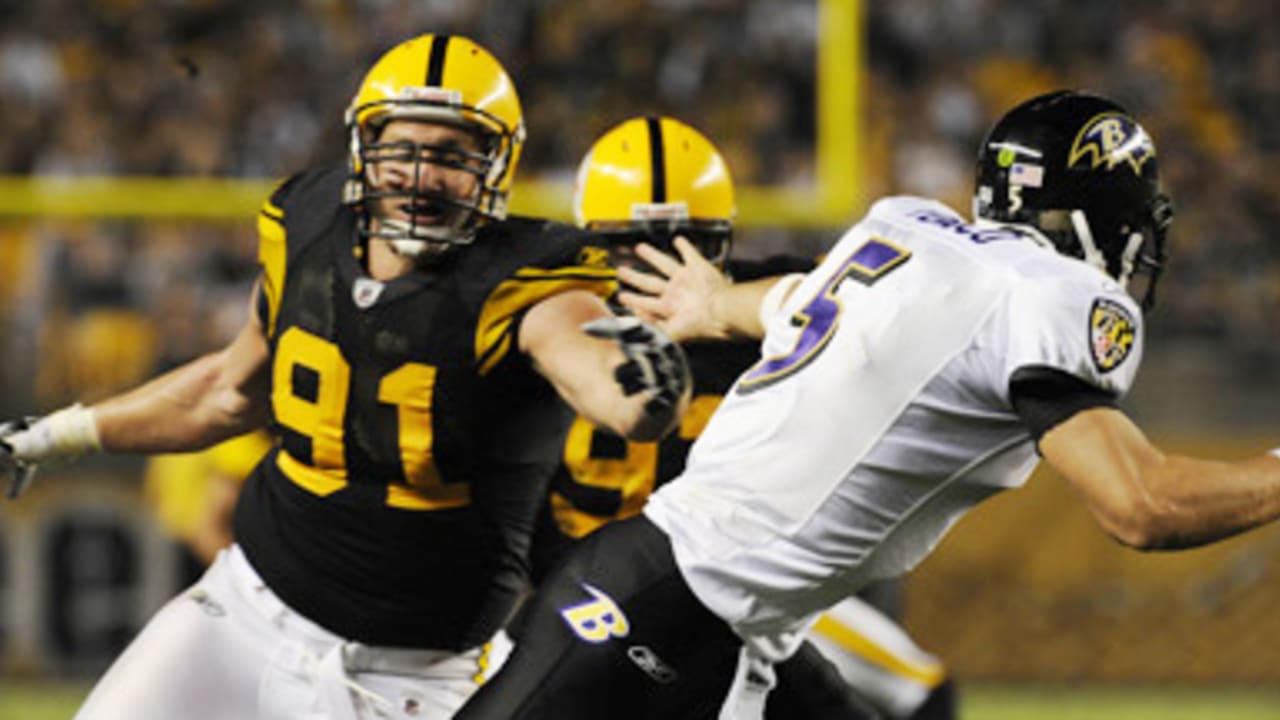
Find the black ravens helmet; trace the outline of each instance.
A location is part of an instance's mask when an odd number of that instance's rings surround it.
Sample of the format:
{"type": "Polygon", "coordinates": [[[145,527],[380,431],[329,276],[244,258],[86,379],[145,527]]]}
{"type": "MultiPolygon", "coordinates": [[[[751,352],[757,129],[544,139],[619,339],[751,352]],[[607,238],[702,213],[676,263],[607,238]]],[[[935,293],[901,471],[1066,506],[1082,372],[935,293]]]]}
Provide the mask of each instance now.
{"type": "Polygon", "coordinates": [[[1155,146],[1146,131],[1120,106],[1105,98],[1072,91],[1060,91],[1032,98],[1006,113],[989,132],[979,151],[974,215],[980,220],[1003,224],[1031,226],[1061,253],[1082,259],[1102,269],[1125,287],[1137,274],[1146,276],[1147,288],[1138,299],[1145,310],[1154,306],[1156,282],[1165,258],[1165,234],[1173,215],[1171,201],[1159,189],[1155,146]]]}

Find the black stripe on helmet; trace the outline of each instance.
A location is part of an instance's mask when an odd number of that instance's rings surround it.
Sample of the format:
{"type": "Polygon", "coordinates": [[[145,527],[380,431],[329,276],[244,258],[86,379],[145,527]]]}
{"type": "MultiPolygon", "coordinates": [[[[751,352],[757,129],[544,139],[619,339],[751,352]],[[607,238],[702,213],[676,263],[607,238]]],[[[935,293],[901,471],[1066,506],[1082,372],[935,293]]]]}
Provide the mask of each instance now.
{"type": "Polygon", "coordinates": [[[648,117],[646,119],[650,142],[651,175],[652,181],[652,203],[665,203],[667,192],[665,172],[664,146],[660,118],[648,117]]]}
{"type": "Polygon", "coordinates": [[[427,67],[425,86],[430,87],[438,87],[442,85],[444,65],[447,49],[451,36],[447,34],[433,36],[427,67]]]}

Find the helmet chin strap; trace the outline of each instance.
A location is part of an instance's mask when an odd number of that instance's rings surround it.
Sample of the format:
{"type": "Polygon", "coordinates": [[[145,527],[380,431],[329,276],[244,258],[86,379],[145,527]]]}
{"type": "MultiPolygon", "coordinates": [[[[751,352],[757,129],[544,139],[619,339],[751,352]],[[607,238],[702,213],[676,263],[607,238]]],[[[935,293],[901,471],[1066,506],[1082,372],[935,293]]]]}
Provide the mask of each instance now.
{"type": "Polygon", "coordinates": [[[372,235],[385,240],[397,254],[411,258],[417,258],[439,254],[439,250],[455,245],[469,244],[474,238],[474,233],[441,226],[421,226],[402,219],[385,219],[380,222],[378,231],[372,235]]]}
{"type": "MultiPolygon", "coordinates": [[[[1105,257],[1098,247],[1094,239],[1085,214],[1083,210],[1076,209],[1069,212],[1069,216],[1078,242],[1082,248],[1084,261],[1107,274],[1107,262],[1105,257]]],[[[1124,273],[1122,278],[1116,278],[1122,286],[1127,282],[1128,275],[1124,273]]]]}
{"type": "Polygon", "coordinates": [[[395,253],[401,256],[413,259],[435,253],[428,253],[432,248],[439,247],[441,251],[448,246],[441,243],[435,243],[423,240],[414,240],[402,238],[389,238],[388,243],[395,253]]]}
{"type": "MultiPolygon", "coordinates": [[[[1083,249],[1085,261],[1108,274],[1107,262],[1092,236],[1084,211],[1078,209],[1070,212],[1070,217],[1078,241],[1083,249]]],[[[1115,280],[1122,289],[1126,289],[1135,269],[1135,261],[1145,239],[1141,232],[1135,232],[1130,234],[1120,258],[1120,271],[1115,280]]]]}
{"type": "Polygon", "coordinates": [[[1136,267],[1136,260],[1144,241],[1144,237],[1141,233],[1135,232],[1130,234],[1128,241],[1121,259],[1121,274],[1118,281],[1122,288],[1127,288],[1128,281],[1132,276],[1136,267]]]}

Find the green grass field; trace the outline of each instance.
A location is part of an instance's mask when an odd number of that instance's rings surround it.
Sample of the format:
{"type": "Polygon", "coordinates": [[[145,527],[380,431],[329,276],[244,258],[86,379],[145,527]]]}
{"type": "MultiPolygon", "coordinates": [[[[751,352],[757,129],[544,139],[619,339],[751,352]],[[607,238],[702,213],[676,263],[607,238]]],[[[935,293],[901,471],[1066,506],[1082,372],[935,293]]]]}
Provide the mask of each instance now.
{"type": "Polygon", "coordinates": [[[87,687],[79,684],[21,684],[8,681],[0,681],[0,720],[68,720],[72,716],[87,692],[87,687]]]}
{"type": "Polygon", "coordinates": [[[1280,691],[1165,688],[1087,688],[1065,689],[1005,688],[965,688],[961,687],[961,720],[1280,720],[1280,691]]]}
{"type": "MultiPolygon", "coordinates": [[[[1280,720],[1280,692],[1143,688],[1139,689],[1083,689],[963,688],[961,720],[1280,720]]],[[[0,682],[0,720],[68,720],[87,691],[83,685],[22,685],[0,682]]]]}

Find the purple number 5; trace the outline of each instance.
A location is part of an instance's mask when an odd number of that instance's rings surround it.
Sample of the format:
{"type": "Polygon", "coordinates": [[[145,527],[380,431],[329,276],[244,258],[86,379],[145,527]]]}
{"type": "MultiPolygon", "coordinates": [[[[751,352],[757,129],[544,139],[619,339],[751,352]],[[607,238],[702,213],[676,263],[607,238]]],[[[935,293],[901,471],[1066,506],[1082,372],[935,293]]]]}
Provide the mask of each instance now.
{"type": "Polygon", "coordinates": [[[764,358],[755,364],[740,380],[737,391],[744,394],[763,388],[796,372],[813,360],[827,345],[837,328],[842,306],[835,293],[844,279],[852,279],[869,286],[910,259],[910,251],[878,238],[870,238],[859,247],[828,279],[814,297],[795,314],[791,322],[801,324],[803,328],[794,348],[785,355],[764,358]]]}

